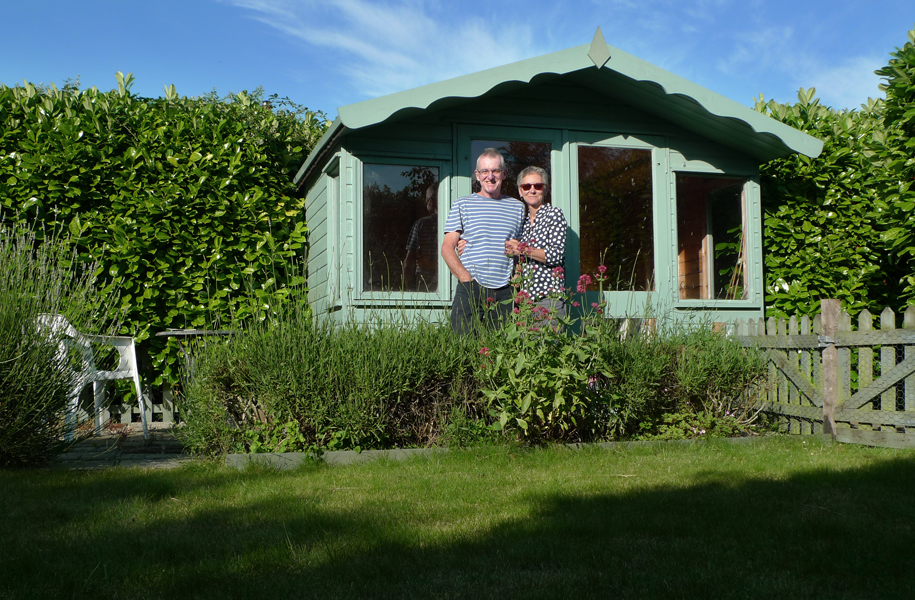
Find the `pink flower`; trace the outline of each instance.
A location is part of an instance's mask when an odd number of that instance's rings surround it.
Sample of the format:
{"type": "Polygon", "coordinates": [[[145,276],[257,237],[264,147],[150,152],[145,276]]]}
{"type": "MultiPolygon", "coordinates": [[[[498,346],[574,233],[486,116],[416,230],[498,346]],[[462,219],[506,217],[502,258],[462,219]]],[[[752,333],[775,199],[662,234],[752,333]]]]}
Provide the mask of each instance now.
{"type": "Polygon", "coordinates": [[[493,297],[489,297],[486,299],[486,303],[488,304],[492,304],[496,302],[496,299],[493,297]]]}
{"type": "Polygon", "coordinates": [[[597,302],[593,302],[592,301],[591,306],[593,309],[597,309],[599,308],[599,304],[597,302]]]}
{"type": "Polygon", "coordinates": [[[597,267],[599,273],[602,274],[606,273],[607,269],[608,268],[604,265],[599,265],[598,268],[597,267]]]}
{"type": "Polygon", "coordinates": [[[576,301],[573,301],[572,304],[573,307],[579,307],[580,305],[580,303],[576,301]]]}
{"type": "Polygon", "coordinates": [[[514,314],[520,314],[520,308],[516,307],[513,310],[514,314]]]}
{"type": "Polygon", "coordinates": [[[558,279],[562,279],[564,275],[564,271],[563,267],[559,266],[560,267],[555,267],[552,271],[552,276],[558,279]]]}
{"type": "Polygon", "coordinates": [[[590,275],[584,274],[579,277],[577,288],[577,292],[583,293],[587,291],[587,285],[591,284],[592,282],[590,275]]]}
{"type": "Polygon", "coordinates": [[[551,310],[543,306],[536,306],[532,310],[533,313],[536,319],[543,319],[548,317],[551,310]]]}
{"type": "Polygon", "coordinates": [[[479,352],[479,354],[487,356],[489,355],[490,351],[487,347],[482,347],[479,352]]]}

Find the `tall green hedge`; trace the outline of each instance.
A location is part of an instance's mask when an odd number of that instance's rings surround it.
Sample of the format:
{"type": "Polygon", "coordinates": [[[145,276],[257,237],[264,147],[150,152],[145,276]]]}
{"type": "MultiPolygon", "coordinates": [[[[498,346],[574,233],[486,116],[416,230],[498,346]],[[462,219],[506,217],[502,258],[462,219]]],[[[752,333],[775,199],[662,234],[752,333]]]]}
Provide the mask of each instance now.
{"type": "Polygon", "coordinates": [[[876,72],[885,78],[886,101],[872,100],[855,110],[836,110],[822,105],[815,97],[815,90],[801,90],[795,105],[758,101],[757,110],[823,140],[825,149],[817,159],[794,155],[768,163],[762,168],[767,315],[816,314],[821,298],[838,298],[852,315],[866,308],[876,314],[888,306],[898,310],[915,302],[915,162],[915,82],[915,31],[910,31],[908,44],[894,52],[888,66],[876,72]]]}
{"type": "Polygon", "coordinates": [[[151,336],[164,328],[205,328],[255,310],[267,310],[296,288],[304,290],[303,277],[288,265],[304,259],[307,231],[302,200],[294,197],[291,176],[326,128],[323,116],[274,97],[262,105],[262,93],[196,98],[180,97],[170,85],[161,99],[138,98],[131,93],[132,76],[117,73],[117,89],[107,92],[74,86],[38,88],[30,84],[14,87],[0,86],[0,205],[6,219],[43,222],[50,227],[67,230],[77,239],[81,260],[98,263],[101,280],[119,289],[128,314],[122,332],[148,342],[157,383],[176,380],[179,354],[175,343],[151,336]]]}

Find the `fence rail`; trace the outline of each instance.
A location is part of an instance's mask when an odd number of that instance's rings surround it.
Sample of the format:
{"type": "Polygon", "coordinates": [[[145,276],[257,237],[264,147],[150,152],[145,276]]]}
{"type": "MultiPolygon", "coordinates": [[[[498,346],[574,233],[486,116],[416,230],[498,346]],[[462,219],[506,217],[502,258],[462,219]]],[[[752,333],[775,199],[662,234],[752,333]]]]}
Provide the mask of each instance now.
{"type": "Polygon", "coordinates": [[[900,448],[915,447],[915,307],[909,307],[902,316],[902,329],[897,329],[897,316],[889,307],[880,314],[878,323],[868,310],[859,314],[854,327],[852,317],[840,310],[839,300],[823,300],[820,314],[813,317],[741,321],[735,324],[734,333],[742,345],[762,349],[769,361],[769,373],[762,390],[765,413],[775,418],[793,434],[828,434],[838,441],[900,448]]]}

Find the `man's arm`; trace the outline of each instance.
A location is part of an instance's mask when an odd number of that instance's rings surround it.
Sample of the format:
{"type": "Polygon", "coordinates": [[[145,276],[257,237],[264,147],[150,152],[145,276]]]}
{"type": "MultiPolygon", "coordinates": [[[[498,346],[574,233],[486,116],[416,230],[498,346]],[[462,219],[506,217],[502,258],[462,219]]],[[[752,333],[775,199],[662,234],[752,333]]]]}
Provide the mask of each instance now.
{"type": "Polygon", "coordinates": [[[441,250],[441,254],[452,274],[461,282],[468,282],[472,280],[472,277],[467,269],[463,265],[456,251],[457,246],[461,233],[456,231],[444,233],[444,238],[441,250]]]}

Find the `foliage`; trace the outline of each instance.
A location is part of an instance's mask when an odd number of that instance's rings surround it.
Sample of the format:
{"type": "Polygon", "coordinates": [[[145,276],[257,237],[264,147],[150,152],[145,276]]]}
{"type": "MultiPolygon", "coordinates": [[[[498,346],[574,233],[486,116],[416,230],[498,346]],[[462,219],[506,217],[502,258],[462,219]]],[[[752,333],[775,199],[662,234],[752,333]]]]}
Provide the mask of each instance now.
{"type": "MultiPolygon", "coordinates": [[[[908,42],[893,53],[888,65],[875,73],[887,79],[880,87],[886,92],[885,119],[888,124],[883,140],[875,140],[872,159],[877,167],[885,170],[881,195],[888,209],[891,226],[885,231],[884,238],[892,250],[905,260],[911,260],[915,255],[915,30],[908,31],[908,42]]],[[[915,274],[912,269],[902,272],[903,296],[908,304],[915,304],[915,274]]]]}
{"type": "Polygon", "coordinates": [[[637,437],[644,440],[673,440],[697,438],[726,437],[731,437],[747,433],[751,428],[732,416],[728,415],[720,417],[704,412],[695,413],[691,412],[682,413],[681,412],[664,414],[659,423],[651,424],[644,424],[647,431],[654,429],[654,433],[648,433],[637,437]]]}
{"type": "MultiPolygon", "coordinates": [[[[759,99],[755,109],[822,140],[825,148],[816,160],[797,154],[768,163],[762,170],[763,202],[765,220],[767,312],[771,317],[816,313],[821,298],[839,298],[845,310],[853,315],[866,308],[876,314],[888,305],[900,309],[899,302],[915,304],[915,277],[913,271],[912,209],[915,205],[912,117],[915,110],[915,47],[911,41],[894,53],[889,65],[876,73],[888,79],[881,87],[887,92],[886,102],[870,100],[858,110],[837,110],[821,105],[813,89],[799,91],[797,104],[789,105],[759,99]]],[[[914,31],[909,33],[910,40],[915,39],[914,31]]]]}
{"type": "MultiPolygon", "coordinates": [[[[592,441],[624,438],[664,430],[666,416],[674,412],[694,419],[705,413],[720,421],[735,420],[746,429],[755,421],[757,411],[753,388],[765,370],[765,362],[756,351],[747,350],[707,326],[658,326],[654,319],[641,319],[641,332],[629,332],[614,321],[602,317],[606,307],[603,299],[583,308],[583,317],[558,317],[546,308],[535,306],[522,291],[516,295],[513,316],[495,333],[485,338],[478,358],[480,386],[496,422],[492,426],[505,432],[516,432],[524,440],[535,443],[549,440],[592,441]]],[[[599,267],[597,274],[581,276],[576,290],[583,295],[591,283],[597,283],[600,297],[607,279],[606,268],[599,267]]],[[[577,301],[567,292],[566,305],[576,309],[577,301]]]]}
{"type": "Polygon", "coordinates": [[[96,274],[108,289],[122,289],[121,301],[128,314],[121,332],[149,342],[157,382],[176,382],[179,355],[175,341],[169,346],[151,334],[166,328],[204,327],[283,301],[289,289],[279,266],[305,253],[306,231],[302,200],[294,197],[290,177],[324,130],[323,116],[274,97],[262,105],[262,92],[195,98],[179,97],[173,85],[166,88],[163,98],[147,99],[131,95],[132,76],[117,75],[118,89],[106,92],[69,85],[62,90],[32,86],[0,87],[0,204],[12,219],[34,219],[52,228],[73,232],[80,261],[98,263],[96,274]]]}
{"type": "Polygon", "coordinates": [[[69,392],[77,383],[76,372],[68,368],[67,357],[58,355],[58,341],[39,328],[37,317],[43,313],[62,314],[81,332],[109,333],[118,327],[117,312],[108,310],[109,295],[97,289],[91,269],[77,260],[72,248],[73,240],[67,237],[56,238],[43,233],[39,242],[35,230],[20,225],[3,223],[0,219],[0,466],[36,464],[44,462],[62,449],[64,419],[69,392]]]}
{"type": "MultiPolygon", "coordinates": [[[[572,325],[570,317],[558,317],[554,309],[536,305],[523,290],[515,294],[512,314],[496,333],[485,336],[480,350],[477,371],[483,393],[500,430],[519,431],[525,439],[536,442],[553,439],[564,439],[580,435],[588,414],[598,404],[606,404],[617,400],[618,396],[604,393],[604,387],[595,384],[611,377],[600,351],[606,321],[595,312],[603,309],[595,306],[589,326],[580,329],[580,333],[565,333],[572,325]]],[[[561,281],[564,272],[558,268],[552,275],[561,281]]],[[[553,293],[551,300],[557,304],[564,299],[553,293]]],[[[601,283],[606,279],[602,273],[598,276],[601,283]]]]}
{"type": "Polygon", "coordinates": [[[472,381],[469,342],[454,337],[448,327],[423,322],[375,323],[371,325],[314,323],[308,310],[299,305],[283,305],[274,321],[248,319],[228,343],[212,344],[197,348],[195,371],[183,409],[187,442],[197,452],[264,451],[286,440],[285,450],[351,449],[428,445],[437,441],[455,406],[474,415],[471,399],[477,396],[472,381]],[[300,436],[288,434],[291,422],[296,422],[300,436]]]}
{"type": "MultiPolygon", "coordinates": [[[[604,319],[602,302],[596,302],[581,320],[557,316],[537,306],[522,292],[516,296],[511,317],[499,330],[481,332],[479,336],[455,336],[448,326],[404,318],[401,322],[379,320],[369,324],[316,322],[301,304],[283,305],[271,321],[252,318],[234,327],[239,332],[228,341],[212,342],[196,347],[193,382],[181,407],[187,423],[182,430],[187,445],[198,453],[306,451],[440,445],[466,446],[506,439],[533,445],[550,441],[601,441],[664,433],[665,414],[708,415],[721,423],[733,422],[748,430],[756,417],[752,388],[765,369],[760,355],[707,328],[645,327],[645,332],[626,334],[616,321],[604,319]]],[[[594,280],[603,286],[605,270],[578,282],[583,294],[594,280]]]]}

